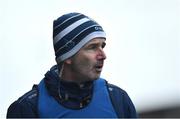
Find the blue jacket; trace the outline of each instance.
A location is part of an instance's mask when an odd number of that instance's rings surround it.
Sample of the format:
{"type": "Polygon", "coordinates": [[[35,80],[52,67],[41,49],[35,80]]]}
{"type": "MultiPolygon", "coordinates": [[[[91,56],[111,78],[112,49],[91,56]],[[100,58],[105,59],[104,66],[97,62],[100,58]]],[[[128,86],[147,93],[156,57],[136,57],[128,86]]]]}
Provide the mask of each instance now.
{"type": "MultiPolygon", "coordinates": [[[[7,118],[13,118],[11,117],[20,118],[37,118],[39,117],[38,106],[38,85],[34,85],[32,89],[33,90],[31,90],[22,96],[16,101],[12,103],[8,109],[7,114],[7,118]]],[[[126,92],[120,88],[112,84],[110,84],[106,82],[107,86],[107,87],[112,104],[116,113],[119,118],[136,118],[137,116],[135,108],[131,100],[126,92]]],[[[45,74],[45,78],[44,78],[47,90],[57,101],[58,102],[60,102],[60,100],[57,96],[58,88],[58,80],[54,80],[58,78],[58,77],[55,72],[55,69],[58,67],[53,67],[52,69],[45,74]],[[53,79],[51,80],[48,79],[53,79]]]]}

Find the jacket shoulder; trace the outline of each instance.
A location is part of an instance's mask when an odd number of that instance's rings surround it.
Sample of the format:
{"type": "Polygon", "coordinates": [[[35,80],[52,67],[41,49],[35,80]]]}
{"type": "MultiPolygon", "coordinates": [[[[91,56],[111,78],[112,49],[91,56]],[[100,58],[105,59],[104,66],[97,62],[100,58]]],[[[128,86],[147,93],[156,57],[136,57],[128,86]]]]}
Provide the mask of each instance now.
{"type": "Polygon", "coordinates": [[[17,100],[10,105],[7,111],[7,118],[14,118],[12,117],[16,118],[19,117],[23,118],[28,117],[28,118],[37,117],[37,106],[38,94],[38,90],[37,85],[34,85],[32,89],[26,93],[17,100]]]}
{"type": "Polygon", "coordinates": [[[107,83],[109,93],[111,98],[113,98],[116,102],[117,103],[119,101],[121,101],[121,103],[125,103],[123,102],[126,101],[126,98],[129,97],[126,91],[119,87],[113,84],[107,83]]]}
{"type": "Polygon", "coordinates": [[[126,91],[119,87],[113,84],[109,83],[106,84],[108,84],[108,88],[110,91],[114,90],[118,91],[122,93],[126,93],[126,91]]]}
{"type": "Polygon", "coordinates": [[[113,84],[108,83],[108,88],[110,97],[113,105],[116,111],[117,115],[119,115],[119,117],[132,118],[136,118],[137,116],[136,110],[134,105],[132,101],[126,91],[117,86],[113,84]]]}
{"type": "Polygon", "coordinates": [[[108,85],[108,89],[110,93],[112,93],[113,96],[114,94],[117,98],[118,95],[118,98],[122,98],[127,95],[129,97],[127,93],[124,89],[121,88],[116,85],[110,83],[106,84],[108,85]]]}
{"type": "Polygon", "coordinates": [[[37,85],[34,85],[32,89],[26,93],[17,100],[18,103],[30,102],[34,102],[32,101],[37,98],[38,94],[38,90],[37,85]]]}

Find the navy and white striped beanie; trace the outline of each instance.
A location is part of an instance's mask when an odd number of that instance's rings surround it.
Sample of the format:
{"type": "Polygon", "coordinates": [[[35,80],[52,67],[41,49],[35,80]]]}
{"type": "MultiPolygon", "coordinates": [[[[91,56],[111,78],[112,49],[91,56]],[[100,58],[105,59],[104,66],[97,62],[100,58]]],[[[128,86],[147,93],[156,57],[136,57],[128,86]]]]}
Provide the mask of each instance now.
{"type": "Polygon", "coordinates": [[[56,62],[59,63],[60,63],[65,60],[72,56],[76,53],[88,42],[94,38],[101,37],[106,39],[106,37],[105,33],[100,25],[96,22],[87,16],[83,15],[85,14],[77,13],[69,13],[60,17],[56,20],[53,23],[53,41],[56,58],[56,62]]]}

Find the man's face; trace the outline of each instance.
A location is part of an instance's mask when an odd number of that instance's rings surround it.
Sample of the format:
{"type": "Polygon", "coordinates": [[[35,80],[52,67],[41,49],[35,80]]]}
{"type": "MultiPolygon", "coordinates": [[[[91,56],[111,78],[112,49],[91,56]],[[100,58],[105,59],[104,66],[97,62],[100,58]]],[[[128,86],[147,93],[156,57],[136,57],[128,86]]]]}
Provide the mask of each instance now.
{"type": "Polygon", "coordinates": [[[103,67],[104,61],[106,58],[106,56],[103,50],[104,46],[105,48],[106,42],[105,44],[105,39],[101,38],[96,38],[88,42],[85,46],[80,49],[78,53],[74,55],[71,59],[71,69],[73,73],[73,77],[79,80],[84,81],[90,80],[94,80],[98,78],[99,78],[101,72],[103,67]]]}

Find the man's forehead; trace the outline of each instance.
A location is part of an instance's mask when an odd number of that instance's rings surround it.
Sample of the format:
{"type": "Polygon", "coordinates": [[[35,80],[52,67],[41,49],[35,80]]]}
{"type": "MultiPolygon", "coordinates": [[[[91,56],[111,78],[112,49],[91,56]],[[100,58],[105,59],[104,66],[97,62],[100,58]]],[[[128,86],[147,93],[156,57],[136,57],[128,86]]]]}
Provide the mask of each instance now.
{"type": "Polygon", "coordinates": [[[91,40],[86,44],[88,44],[101,43],[105,42],[105,39],[103,38],[95,38],[91,40]]]}

